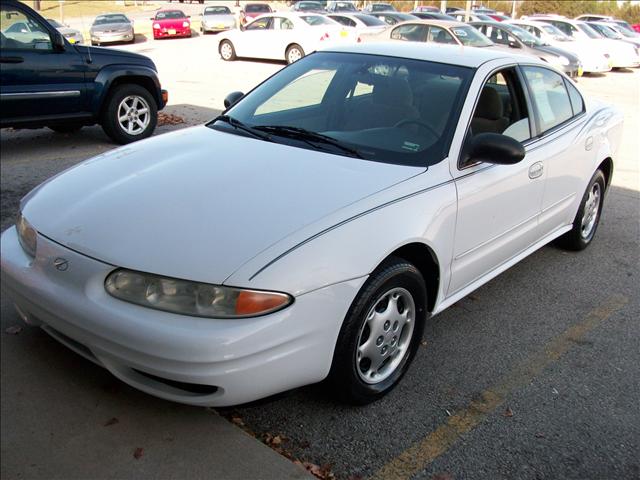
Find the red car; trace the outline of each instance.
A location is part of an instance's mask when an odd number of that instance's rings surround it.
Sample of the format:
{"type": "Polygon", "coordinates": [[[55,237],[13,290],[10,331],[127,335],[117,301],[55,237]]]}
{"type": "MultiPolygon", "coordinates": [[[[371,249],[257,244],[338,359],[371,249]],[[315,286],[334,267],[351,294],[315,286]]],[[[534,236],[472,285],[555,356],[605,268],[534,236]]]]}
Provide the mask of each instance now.
{"type": "Polygon", "coordinates": [[[180,10],[161,10],[156,13],[155,17],[151,18],[153,22],[153,38],[156,39],[171,37],[191,37],[191,26],[189,16],[180,10]]]}
{"type": "Polygon", "coordinates": [[[494,20],[499,22],[512,20],[510,19],[512,18],[506,15],[499,14],[495,13],[497,14],[486,14],[494,20]]]}
{"type": "Polygon", "coordinates": [[[268,4],[258,3],[247,3],[244,7],[240,12],[240,25],[244,26],[249,22],[255,18],[263,14],[272,12],[271,8],[268,4]]]}
{"type": "Polygon", "coordinates": [[[632,26],[633,30],[639,33],[640,33],[640,23],[636,24],[633,24],[632,26]]]}

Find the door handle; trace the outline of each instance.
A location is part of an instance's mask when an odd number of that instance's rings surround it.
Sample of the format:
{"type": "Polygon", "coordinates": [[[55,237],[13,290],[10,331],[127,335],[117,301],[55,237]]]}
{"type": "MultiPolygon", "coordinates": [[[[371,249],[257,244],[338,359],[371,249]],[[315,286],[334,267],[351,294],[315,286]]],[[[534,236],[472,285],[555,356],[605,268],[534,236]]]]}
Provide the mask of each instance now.
{"type": "Polygon", "coordinates": [[[544,168],[542,163],[541,162],[537,162],[533,164],[532,164],[529,169],[528,175],[530,179],[535,179],[540,177],[543,173],[544,168]]]}
{"type": "Polygon", "coordinates": [[[21,63],[25,60],[24,59],[23,57],[13,56],[4,56],[0,57],[0,63],[11,63],[15,64],[17,63],[21,63]]]}

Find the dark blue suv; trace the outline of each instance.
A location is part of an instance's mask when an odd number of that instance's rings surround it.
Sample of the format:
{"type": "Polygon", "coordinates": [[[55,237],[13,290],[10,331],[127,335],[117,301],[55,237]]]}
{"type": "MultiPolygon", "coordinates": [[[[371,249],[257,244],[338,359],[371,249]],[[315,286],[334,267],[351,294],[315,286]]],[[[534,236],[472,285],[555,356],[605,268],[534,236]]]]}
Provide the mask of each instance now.
{"type": "Polygon", "coordinates": [[[168,93],[161,89],[156,67],[151,59],[145,56],[124,51],[71,44],[39,14],[24,4],[15,0],[0,0],[0,127],[29,128],[48,127],[58,132],[73,132],[86,125],[100,124],[108,136],[116,142],[123,144],[145,138],[152,134],[157,124],[157,112],[165,106],[168,93]]]}

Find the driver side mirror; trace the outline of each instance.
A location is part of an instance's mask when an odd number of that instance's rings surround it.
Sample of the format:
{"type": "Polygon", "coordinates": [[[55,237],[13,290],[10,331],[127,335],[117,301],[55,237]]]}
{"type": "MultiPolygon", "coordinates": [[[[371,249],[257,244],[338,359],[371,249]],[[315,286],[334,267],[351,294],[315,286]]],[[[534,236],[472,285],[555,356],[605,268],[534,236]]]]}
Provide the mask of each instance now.
{"type": "Polygon", "coordinates": [[[244,93],[239,91],[235,91],[227,95],[224,100],[224,105],[225,109],[229,108],[239,101],[244,95],[244,93]]]}
{"type": "Polygon", "coordinates": [[[63,35],[60,32],[56,31],[53,36],[52,39],[52,43],[54,50],[58,51],[62,51],[65,50],[65,43],[63,35]]]}
{"type": "Polygon", "coordinates": [[[507,165],[515,164],[521,161],[525,156],[525,150],[523,145],[518,141],[509,136],[493,133],[482,133],[473,136],[469,145],[467,158],[465,163],[469,164],[479,162],[494,164],[507,165]]]}
{"type": "Polygon", "coordinates": [[[520,44],[513,40],[510,40],[508,44],[510,48],[517,48],[517,49],[521,48],[520,44]]]}

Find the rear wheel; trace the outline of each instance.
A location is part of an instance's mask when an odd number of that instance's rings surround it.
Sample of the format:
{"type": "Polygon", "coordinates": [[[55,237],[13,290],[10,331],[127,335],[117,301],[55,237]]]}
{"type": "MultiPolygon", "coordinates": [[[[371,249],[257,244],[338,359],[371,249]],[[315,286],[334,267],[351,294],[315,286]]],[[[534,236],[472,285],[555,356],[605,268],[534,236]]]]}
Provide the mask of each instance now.
{"type": "Polygon", "coordinates": [[[294,63],[300,59],[305,56],[304,50],[298,44],[293,44],[287,48],[285,55],[286,60],[288,64],[294,63]]]}
{"type": "Polygon", "coordinates": [[[557,242],[560,246],[570,250],[580,251],[586,248],[594,238],[599,222],[603,205],[606,183],[604,175],[601,170],[597,170],[591,179],[584,195],[573,223],[573,228],[568,232],[559,238],[557,242]]]}
{"type": "Polygon", "coordinates": [[[220,43],[219,52],[222,59],[226,61],[232,61],[237,58],[233,44],[228,40],[224,40],[220,43]]]}
{"type": "Polygon", "coordinates": [[[425,281],[415,266],[400,258],[390,258],[371,275],[354,301],[342,326],[336,346],[329,378],[336,394],[348,403],[365,404],[376,400],[394,388],[407,370],[415,354],[423,333],[427,301],[425,281]]]}
{"type": "Polygon", "coordinates": [[[106,134],[114,141],[121,144],[126,144],[149,137],[155,129],[157,122],[157,105],[150,93],[144,88],[135,84],[124,84],[114,88],[107,99],[102,119],[102,127],[106,134]]]}

